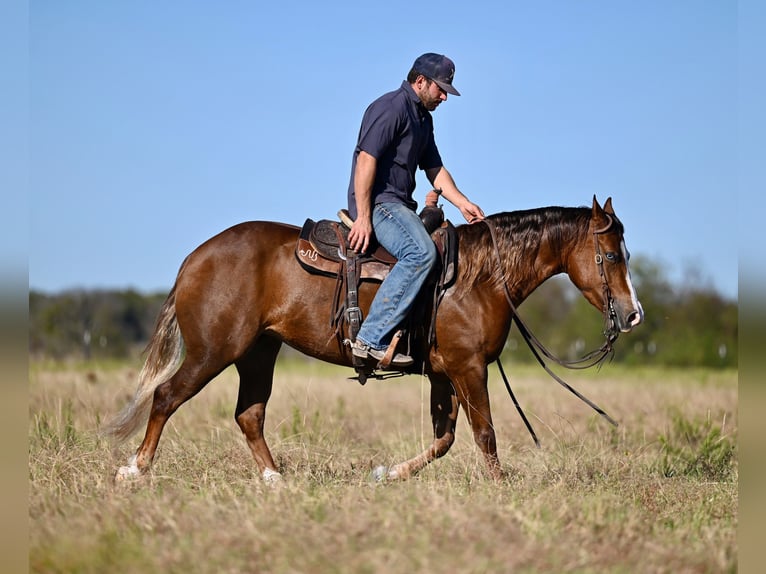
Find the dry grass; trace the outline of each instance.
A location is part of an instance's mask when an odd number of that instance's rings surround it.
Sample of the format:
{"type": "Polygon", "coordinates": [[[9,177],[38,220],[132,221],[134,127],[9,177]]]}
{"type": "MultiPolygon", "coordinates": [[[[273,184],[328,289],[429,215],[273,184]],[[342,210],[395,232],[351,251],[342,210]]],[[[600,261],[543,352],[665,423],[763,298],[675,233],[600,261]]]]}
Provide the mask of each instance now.
{"type": "Polygon", "coordinates": [[[544,445],[536,451],[493,367],[490,384],[500,455],[508,476],[500,484],[487,479],[463,415],[458,422],[458,439],[449,454],[408,482],[376,485],[369,480],[371,468],[411,457],[430,441],[427,382],[414,376],[361,386],[345,379],[351,371],[315,363],[289,362],[278,366],[277,382],[267,418],[267,438],[287,481],[278,489],[261,483],[233,417],[237,381],[234,371],[226,371],[173,417],[165,432],[151,476],[127,488],[115,489],[110,478],[137,445],[138,437],[116,449],[94,433],[101,421],[116,411],[131,395],[138,366],[67,367],[33,364],[30,371],[30,570],[34,572],[253,572],[276,573],[299,572],[734,572],[737,568],[737,372],[622,371],[613,366],[566,377],[576,387],[603,407],[622,424],[616,430],[538,370],[509,370],[514,388],[544,445]]]}

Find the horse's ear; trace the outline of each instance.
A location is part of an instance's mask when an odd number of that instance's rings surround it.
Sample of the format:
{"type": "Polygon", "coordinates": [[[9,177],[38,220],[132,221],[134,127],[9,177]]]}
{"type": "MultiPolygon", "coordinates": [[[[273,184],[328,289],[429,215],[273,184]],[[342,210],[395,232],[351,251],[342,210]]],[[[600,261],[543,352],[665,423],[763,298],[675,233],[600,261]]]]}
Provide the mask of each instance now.
{"type": "MultiPolygon", "coordinates": [[[[598,202],[595,195],[594,196],[593,200],[591,226],[595,229],[601,230],[609,226],[611,222],[611,217],[607,215],[598,202]]],[[[611,203],[608,198],[606,205],[611,207],[611,203]]]]}
{"type": "Polygon", "coordinates": [[[594,220],[597,220],[601,218],[601,213],[602,215],[603,211],[597,200],[596,196],[594,193],[593,199],[592,212],[592,216],[594,220]]]}
{"type": "Polygon", "coordinates": [[[612,206],[612,199],[610,196],[605,203],[603,208],[605,212],[611,215],[615,215],[615,213],[612,206]]]}

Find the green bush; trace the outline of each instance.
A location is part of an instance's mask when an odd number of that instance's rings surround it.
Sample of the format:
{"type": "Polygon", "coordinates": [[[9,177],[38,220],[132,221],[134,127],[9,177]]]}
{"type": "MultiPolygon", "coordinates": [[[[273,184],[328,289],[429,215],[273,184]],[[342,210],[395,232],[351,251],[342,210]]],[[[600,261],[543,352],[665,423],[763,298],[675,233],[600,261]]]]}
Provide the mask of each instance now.
{"type": "Polygon", "coordinates": [[[667,433],[659,436],[661,448],[661,457],[659,463],[659,472],[666,477],[682,476],[713,481],[727,481],[731,479],[736,458],[736,439],[724,433],[725,414],[720,426],[715,425],[709,416],[702,420],[689,420],[677,410],[670,414],[671,427],[667,433]]]}

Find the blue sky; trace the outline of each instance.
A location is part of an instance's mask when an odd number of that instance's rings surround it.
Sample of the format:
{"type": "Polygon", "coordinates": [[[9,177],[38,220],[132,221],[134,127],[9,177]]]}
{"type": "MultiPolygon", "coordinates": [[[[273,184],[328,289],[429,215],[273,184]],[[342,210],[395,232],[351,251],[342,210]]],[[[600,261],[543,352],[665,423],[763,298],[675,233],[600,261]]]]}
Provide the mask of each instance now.
{"type": "MultiPolygon", "coordinates": [[[[399,86],[416,56],[428,50],[448,54],[456,63],[455,85],[463,95],[451,98],[435,112],[436,137],[443,158],[462,191],[489,213],[549,205],[589,205],[594,193],[602,202],[609,196],[624,223],[629,250],[661,262],[674,282],[694,274],[730,298],[737,295],[738,249],[737,228],[738,136],[740,129],[738,58],[742,57],[736,1],[549,1],[441,2],[429,8],[409,2],[245,2],[49,0],[30,3],[28,81],[29,288],[52,292],[74,287],[167,290],[183,258],[200,243],[234,223],[257,219],[301,224],[305,218],[332,217],[345,203],[351,156],[363,110],[376,97],[399,86]]],[[[415,197],[422,203],[428,184],[421,175],[415,197]]],[[[461,223],[460,213],[448,205],[447,217],[461,223]]]]}

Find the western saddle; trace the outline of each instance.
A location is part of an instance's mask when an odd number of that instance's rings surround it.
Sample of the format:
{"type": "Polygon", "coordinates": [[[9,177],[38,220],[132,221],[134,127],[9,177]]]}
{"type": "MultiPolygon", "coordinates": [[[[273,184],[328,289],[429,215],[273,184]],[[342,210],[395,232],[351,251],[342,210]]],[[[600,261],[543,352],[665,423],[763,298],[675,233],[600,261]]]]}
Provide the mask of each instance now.
{"type": "MultiPolygon", "coordinates": [[[[295,251],[296,257],[305,270],[311,273],[334,277],[337,281],[331,309],[331,324],[339,341],[348,347],[355,340],[363,318],[358,302],[358,290],[361,281],[383,281],[397,260],[381,246],[376,244],[363,254],[357,254],[348,246],[348,234],[353,221],[345,209],[338,212],[339,221],[307,219],[301,230],[295,251]],[[344,326],[349,337],[343,338],[344,326]]],[[[384,378],[391,375],[375,374],[375,368],[391,372],[390,361],[402,337],[406,335],[407,348],[421,351],[413,353],[415,363],[406,372],[418,372],[431,345],[435,343],[435,316],[444,291],[454,283],[457,265],[457,233],[451,222],[445,219],[441,208],[427,205],[419,214],[432,238],[439,254],[440,261],[416,302],[415,309],[422,311],[412,313],[405,325],[397,331],[383,359],[376,365],[371,365],[350,353],[360,383],[364,384],[369,377],[384,378]],[[423,311],[430,296],[431,310],[430,316],[423,311]],[[427,337],[424,329],[428,321],[427,337]],[[423,333],[419,339],[417,332],[423,333]]]]}

